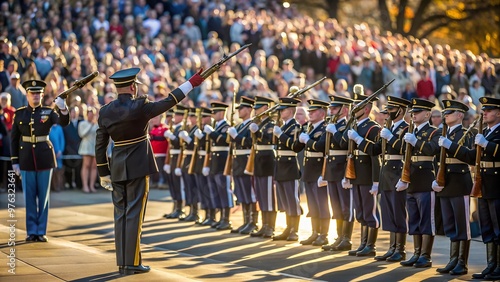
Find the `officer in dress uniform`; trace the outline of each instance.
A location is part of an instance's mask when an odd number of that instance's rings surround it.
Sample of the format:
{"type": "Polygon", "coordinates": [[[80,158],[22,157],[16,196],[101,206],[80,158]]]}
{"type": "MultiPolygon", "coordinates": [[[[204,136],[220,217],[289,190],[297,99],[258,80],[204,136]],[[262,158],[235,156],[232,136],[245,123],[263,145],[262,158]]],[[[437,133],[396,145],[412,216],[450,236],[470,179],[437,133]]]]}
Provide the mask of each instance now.
{"type": "MultiPolygon", "coordinates": [[[[211,190],[212,199],[215,204],[215,208],[221,209],[221,217],[219,222],[212,224],[212,227],[218,230],[230,230],[232,227],[229,219],[230,213],[230,209],[234,206],[229,176],[223,174],[225,165],[229,150],[229,145],[227,141],[227,132],[229,125],[225,118],[228,105],[218,102],[212,102],[211,105],[215,122],[215,128],[209,125],[204,125],[204,132],[209,135],[211,142],[211,160],[208,172],[210,174],[209,181],[209,186],[211,190]]],[[[207,172],[207,168],[203,169],[207,172]]]]}
{"type": "Polygon", "coordinates": [[[351,239],[354,221],[353,193],[352,189],[344,189],[340,183],[345,174],[345,169],[347,153],[347,145],[344,141],[344,147],[341,147],[341,139],[346,127],[347,122],[346,118],[350,111],[353,100],[347,97],[331,95],[330,112],[332,118],[326,128],[326,130],[330,136],[330,144],[326,144],[326,134],[323,135],[318,143],[318,147],[323,149],[329,156],[325,157],[326,165],[326,170],[323,180],[328,182],[328,190],[333,214],[332,218],[336,220],[337,234],[338,236],[333,244],[323,246],[322,250],[341,251],[347,251],[351,249],[352,245],[351,239]]]}
{"type": "Polygon", "coordinates": [[[140,240],[149,187],[149,175],[158,172],[148,135],[148,124],[150,119],[170,109],[186,96],[190,90],[204,82],[199,72],[194,75],[187,81],[171,92],[167,98],[156,102],[150,102],[145,96],[137,97],[139,82],[136,78],[140,68],[133,68],[118,71],[111,76],[116,86],[118,98],[101,108],[98,121],[99,126],[96,137],[96,160],[102,187],[112,191],[112,197],[114,206],[116,258],[120,273],[131,274],[148,272],[150,268],[141,264],[140,240]],[[115,142],[112,152],[111,162],[109,164],[106,152],[110,138],[115,142]]]}
{"type": "MultiPolygon", "coordinates": [[[[380,218],[377,203],[377,199],[380,170],[380,164],[378,156],[381,152],[381,147],[379,142],[379,134],[380,128],[378,124],[369,118],[373,103],[369,103],[355,115],[356,129],[349,129],[344,132],[342,142],[347,142],[349,139],[354,141],[356,148],[353,152],[355,169],[357,177],[356,179],[343,179],[343,187],[349,189],[353,189],[354,197],[354,207],[356,211],[356,220],[362,225],[362,231],[361,244],[357,249],[349,251],[348,255],[359,256],[375,256],[376,250],[375,244],[380,226],[380,218]]],[[[359,103],[366,98],[362,85],[356,84],[353,90],[353,98],[355,103],[359,103]]]]}
{"type": "Polygon", "coordinates": [[[195,147],[195,139],[194,132],[198,129],[197,124],[196,108],[188,108],[188,116],[190,128],[189,127],[189,132],[185,130],[179,132],[179,137],[183,140],[184,144],[183,160],[181,160],[182,166],[181,168],[176,168],[175,173],[181,175],[185,189],[185,205],[190,207],[190,213],[185,218],[179,217],[179,220],[194,222],[199,220],[198,210],[199,196],[198,187],[196,182],[196,178],[194,174],[188,174],[189,168],[195,147]]]}
{"type": "Polygon", "coordinates": [[[431,187],[435,177],[434,156],[439,153],[439,147],[438,142],[439,134],[435,128],[429,124],[429,120],[434,103],[427,100],[419,99],[412,99],[411,112],[415,128],[413,132],[406,133],[403,138],[405,142],[411,144],[413,148],[412,151],[410,175],[410,183],[398,181],[398,190],[407,190],[407,206],[409,234],[413,235],[414,249],[414,255],[409,259],[399,263],[404,266],[413,266],[418,268],[431,267],[432,265],[431,254],[435,235],[434,214],[435,193],[431,187]]]}
{"type": "Polygon", "coordinates": [[[49,133],[53,124],[64,126],[69,125],[69,114],[64,99],[57,97],[55,101],[58,111],[41,105],[45,86],[45,82],[36,80],[29,80],[22,84],[27,93],[28,106],[21,107],[16,110],[13,121],[11,144],[11,157],[13,169],[17,175],[21,177],[25,197],[26,215],[27,242],[33,241],[48,242],[46,235],[48,217],[50,184],[53,169],[56,165],[56,161],[53,146],[49,139],[49,133]]]}
{"type": "Polygon", "coordinates": [[[227,133],[231,136],[233,144],[233,152],[232,175],[234,183],[234,193],[236,196],[238,202],[242,205],[242,209],[244,222],[240,227],[231,230],[231,233],[237,233],[248,234],[256,228],[257,217],[251,213],[256,209],[256,199],[255,192],[252,186],[251,176],[244,173],[245,168],[247,164],[252,144],[251,132],[248,128],[251,123],[251,115],[254,102],[251,98],[242,95],[239,105],[236,107],[239,117],[243,121],[235,127],[230,127],[227,133]]]}
{"type": "Polygon", "coordinates": [[[326,187],[318,187],[318,181],[322,170],[324,151],[320,150],[317,144],[321,137],[324,133],[326,124],[324,120],[329,103],[323,101],[311,99],[307,101],[309,105],[309,121],[306,132],[300,134],[298,140],[296,140],[293,146],[293,151],[298,152],[304,149],[304,168],[302,178],[305,184],[306,195],[309,212],[307,216],[311,217],[312,231],[312,235],[307,239],[299,242],[303,245],[309,245],[320,246],[328,244],[328,235],[330,220],[330,210],[328,204],[328,192],[326,187]]]}
{"type": "Polygon", "coordinates": [[[208,177],[203,174],[203,167],[209,146],[207,136],[203,133],[202,128],[207,124],[211,124],[212,110],[208,108],[204,107],[200,107],[201,115],[201,128],[197,128],[194,132],[194,136],[196,137],[198,144],[197,148],[198,150],[197,159],[195,163],[194,172],[197,188],[198,186],[198,196],[200,203],[201,209],[205,211],[205,216],[203,220],[195,221],[195,223],[205,226],[210,225],[215,222],[215,208],[212,208],[211,205],[210,190],[208,186],[208,177]]]}
{"type": "MultiPolygon", "coordinates": [[[[274,231],[277,212],[277,205],[276,192],[273,183],[273,178],[275,166],[274,148],[273,141],[273,129],[276,122],[269,116],[265,116],[259,124],[251,123],[249,128],[256,140],[253,140],[255,153],[253,181],[259,206],[262,212],[262,229],[254,234],[251,234],[255,237],[259,237],[270,238],[274,235],[274,231]]],[[[262,113],[272,106],[273,100],[265,97],[255,96],[254,109],[255,115],[262,113]]],[[[254,219],[257,220],[258,216],[256,208],[252,211],[254,214],[254,219]]]]}
{"type": "MultiPolygon", "coordinates": [[[[432,189],[436,192],[441,204],[441,209],[445,234],[450,240],[450,259],[448,263],[445,267],[436,269],[440,273],[448,273],[452,275],[460,275],[467,274],[468,270],[467,265],[469,253],[471,236],[470,231],[470,194],[473,184],[468,164],[455,158],[455,154],[448,153],[445,161],[446,169],[445,183],[444,187],[438,185],[436,181],[433,182],[432,189]]],[[[449,149],[452,142],[458,142],[464,135],[467,129],[462,126],[462,122],[465,114],[469,109],[466,105],[458,101],[450,100],[443,100],[444,107],[443,114],[445,121],[448,126],[446,137],[439,137],[439,146],[449,149]]],[[[473,140],[471,134],[465,136],[464,143],[459,144],[471,149],[473,140]]]]}
{"type": "Polygon", "coordinates": [[[387,143],[383,157],[383,161],[380,176],[381,204],[382,226],[383,230],[390,232],[390,246],[388,251],[383,255],[375,257],[375,260],[381,261],[396,262],[406,259],[405,245],[406,243],[406,233],[408,232],[406,206],[406,190],[400,191],[396,189],[396,185],[402,174],[403,164],[403,156],[405,148],[403,137],[408,130],[408,124],[404,119],[407,107],[412,103],[408,100],[392,96],[387,96],[388,103],[386,110],[390,116],[392,123],[391,128],[383,128],[380,133],[381,138],[385,139],[387,143]]]}
{"type": "MultiPolygon", "coordinates": [[[[480,167],[481,187],[481,196],[478,200],[478,210],[481,227],[481,233],[483,241],[486,246],[487,266],[481,273],[476,273],[471,276],[476,279],[500,280],[500,189],[498,189],[498,183],[500,183],[500,99],[487,97],[483,97],[479,100],[482,104],[483,115],[483,120],[487,127],[476,135],[474,143],[482,148],[480,167]]],[[[452,142],[447,153],[454,155],[458,159],[468,163],[475,166],[476,148],[470,149],[455,142],[452,142]]]]}
{"type": "Polygon", "coordinates": [[[286,227],[282,234],[273,237],[273,240],[298,241],[298,228],[302,211],[300,204],[299,181],[301,174],[297,157],[297,153],[293,151],[293,145],[297,138],[300,130],[300,126],[294,117],[297,105],[301,102],[299,99],[284,97],[279,99],[279,105],[280,116],[284,124],[280,127],[275,125],[273,129],[273,134],[277,137],[278,141],[276,151],[276,159],[274,177],[276,184],[277,192],[278,197],[282,197],[281,201],[286,214],[286,227]]]}
{"type": "Polygon", "coordinates": [[[176,219],[183,220],[185,217],[183,201],[185,197],[185,183],[181,178],[181,174],[179,171],[175,174],[181,150],[181,141],[179,135],[184,125],[184,115],[187,113],[188,109],[181,105],[176,105],[173,111],[173,128],[166,131],[164,135],[170,140],[170,163],[163,167],[168,175],[169,173],[172,183],[170,190],[171,197],[174,201],[174,212],[167,214],[164,217],[168,219],[176,219]]]}

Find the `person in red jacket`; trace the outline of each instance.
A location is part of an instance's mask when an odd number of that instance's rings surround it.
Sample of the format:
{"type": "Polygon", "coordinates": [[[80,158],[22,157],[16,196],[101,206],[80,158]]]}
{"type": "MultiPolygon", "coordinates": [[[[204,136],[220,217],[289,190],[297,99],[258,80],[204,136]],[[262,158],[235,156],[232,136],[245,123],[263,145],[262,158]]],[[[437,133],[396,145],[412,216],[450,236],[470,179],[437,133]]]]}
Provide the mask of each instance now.
{"type": "Polygon", "coordinates": [[[423,70],[422,73],[422,79],[417,82],[417,88],[416,90],[418,98],[424,99],[432,101],[431,97],[433,98],[435,94],[434,89],[434,87],[430,78],[427,70],[423,70]]]}

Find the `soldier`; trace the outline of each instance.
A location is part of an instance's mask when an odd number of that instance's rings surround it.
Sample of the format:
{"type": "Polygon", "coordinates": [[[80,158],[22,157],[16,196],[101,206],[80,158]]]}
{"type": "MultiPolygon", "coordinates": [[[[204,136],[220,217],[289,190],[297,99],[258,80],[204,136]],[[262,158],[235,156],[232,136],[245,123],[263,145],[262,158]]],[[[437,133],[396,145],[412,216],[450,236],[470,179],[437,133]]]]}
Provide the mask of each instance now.
{"type": "Polygon", "coordinates": [[[435,232],[434,217],[434,211],[435,193],[431,188],[432,182],[435,178],[434,156],[439,152],[438,140],[439,136],[436,132],[436,128],[429,124],[429,118],[431,114],[431,110],[435,105],[431,101],[420,99],[412,99],[411,112],[415,128],[414,132],[409,132],[404,135],[404,141],[412,145],[412,151],[410,175],[410,183],[403,182],[399,180],[396,188],[400,191],[407,190],[407,206],[409,234],[413,235],[414,249],[414,255],[409,259],[399,263],[404,266],[413,266],[418,268],[431,267],[432,265],[431,255],[435,232]]]}
{"type": "Polygon", "coordinates": [[[12,152],[11,157],[13,170],[21,179],[25,194],[27,242],[47,242],[48,240],[46,236],[49,204],[50,182],[53,169],[56,165],[56,160],[54,151],[48,135],[53,124],[64,126],[69,125],[69,113],[63,98],[58,97],[54,100],[58,110],[47,107],[41,105],[46,83],[38,80],[29,80],[22,84],[27,93],[28,106],[18,108],[14,116],[12,131],[11,147],[12,152]]]}
{"type": "MultiPolygon", "coordinates": [[[[432,184],[432,189],[436,192],[441,204],[441,209],[445,234],[450,240],[450,259],[448,263],[445,267],[435,270],[440,273],[448,273],[452,275],[460,275],[467,274],[468,270],[467,264],[469,253],[471,236],[470,231],[470,194],[472,187],[472,180],[468,164],[454,158],[455,154],[447,151],[447,156],[445,162],[446,167],[445,186],[439,186],[435,180],[432,184]]],[[[441,136],[439,139],[439,146],[449,149],[452,142],[456,143],[464,136],[466,129],[461,125],[465,114],[470,109],[466,105],[458,101],[450,100],[443,100],[444,107],[443,114],[445,121],[448,126],[446,137],[441,136]]],[[[472,137],[469,135],[465,137],[463,145],[468,148],[472,147],[472,137]]]]}
{"type": "Polygon", "coordinates": [[[352,245],[351,238],[353,229],[354,219],[354,209],[352,205],[353,197],[353,193],[352,189],[344,189],[340,183],[345,174],[345,168],[347,153],[347,145],[344,141],[344,147],[341,147],[341,139],[346,127],[347,122],[346,118],[350,111],[350,107],[353,102],[352,99],[340,96],[331,95],[330,112],[332,117],[329,124],[325,127],[328,133],[323,135],[318,143],[318,147],[328,153],[327,158],[325,155],[326,168],[323,180],[328,182],[328,191],[333,214],[332,218],[336,220],[337,234],[338,236],[333,244],[323,246],[322,250],[343,251],[351,250],[352,245]],[[326,134],[331,134],[330,144],[326,144],[326,134]]]}
{"type": "Polygon", "coordinates": [[[214,203],[214,208],[218,208],[221,209],[221,217],[219,222],[212,224],[212,227],[218,230],[231,230],[231,223],[229,219],[230,211],[234,204],[232,198],[232,193],[228,176],[223,175],[225,165],[228,155],[229,147],[227,141],[227,132],[229,125],[225,118],[228,105],[218,102],[212,102],[211,104],[213,115],[215,122],[215,128],[207,124],[204,127],[204,132],[209,135],[211,142],[211,160],[209,169],[204,167],[205,172],[204,175],[210,175],[209,180],[209,188],[211,191],[211,196],[214,203]]]}
{"type": "MultiPolygon", "coordinates": [[[[497,184],[500,183],[500,127],[500,99],[487,97],[483,97],[479,100],[482,103],[483,119],[487,127],[484,131],[477,134],[474,143],[482,148],[480,167],[481,189],[481,196],[478,200],[478,210],[480,221],[482,239],[486,246],[487,262],[487,267],[480,273],[476,273],[471,276],[476,279],[500,280],[500,191],[497,184]]],[[[457,159],[464,161],[470,164],[475,164],[477,149],[470,149],[455,142],[452,142],[448,150],[448,154],[455,155],[457,159]]]]}
{"type": "MultiPolygon", "coordinates": [[[[275,122],[270,116],[266,116],[259,124],[252,123],[248,127],[253,134],[251,135],[257,140],[252,140],[254,145],[255,154],[253,180],[257,198],[262,214],[262,229],[252,236],[257,237],[272,238],[274,231],[277,212],[276,192],[273,183],[273,177],[275,165],[273,138],[273,130],[275,122]]],[[[254,108],[255,116],[264,112],[271,106],[274,101],[265,97],[255,96],[254,108]]],[[[252,211],[256,221],[258,215],[255,207],[252,211]]],[[[242,231],[243,234],[247,233],[242,231]]]]}
{"type": "Polygon", "coordinates": [[[256,228],[257,216],[252,214],[252,210],[256,210],[256,202],[255,193],[252,186],[251,176],[244,173],[245,168],[247,164],[252,142],[250,131],[248,128],[251,123],[251,115],[254,102],[253,99],[243,96],[242,96],[239,104],[236,108],[238,111],[239,118],[243,121],[238,126],[229,128],[228,133],[231,137],[233,139],[234,147],[232,170],[232,175],[234,183],[234,193],[237,197],[237,201],[242,204],[242,209],[244,222],[241,226],[235,229],[231,230],[231,233],[237,233],[248,234],[256,228]]]}
{"type": "Polygon", "coordinates": [[[184,130],[179,132],[179,137],[185,142],[184,144],[183,161],[181,159],[182,167],[175,169],[175,174],[181,176],[185,187],[185,205],[190,207],[190,214],[184,218],[179,216],[179,220],[194,222],[199,220],[198,211],[199,193],[195,175],[188,173],[189,168],[195,147],[195,138],[194,133],[198,128],[196,124],[197,123],[196,108],[188,108],[188,116],[190,127],[188,132],[184,130]]]}
{"type": "Polygon", "coordinates": [[[199,72],[194,75],[187,81],[171,92],[168,97],[157,102],[149,102],[145,96],[136,98],[140,82],[136,79],[140,68],[132,68],[119,71],[109,77],[114,80],[119,98],[101,108],[98,122],[99,126],[96,138],[96,159],[102,186],[111,191],[114,205],[115,221],[115,241],[117,264],[121,273],[126,274],[144,273],[150,271],[150,267],[142,265],[140,249],[140,240],[149,187],[149,175],[158,171],[147,132],[147,125],[150,119],[168,110],[182,100],[189,91],[204,81],[199,72]],[[110,138],[115,142],[112,152],[111,162],[109,164],[106,151],[110,138]]]}
{"type": "Polygon", "coordinates": [[[307,101],[309,105],[309,121],[306,132],[299,135],[299,139],[294,142],[293,149],[296,153],[305,149],[304,158],[304,169],[302,178],[305,184],[305,187],[309,212],[307,216],[311,217],[312,231],[312,235],[307,239],[299,242],[303,245],[309,245],[320,246],[328,244],[328,234],[330,219],[330,212],[328,204],[328,192],[326,187],[319,187],[318,184],[322,169],[323,151],[321,151],[317,144],[321,137],[324,133],[326,124],[324,120],[326,115],[326,110],[330,103],[312,99],[307,101]]]}
{"type": "Polygon", "coordinates": [[[282,197],[281,201],[286,214],[286,221],[287,225],[282,234],[273,237],[274,241],[282,240],[291,241],[298,241],[298,230],[300,218],[302,214],[302,210],[300,206],[299,180],[301,175],[297,158],[297,153],[294,152],[292,146],[296,140],[301,127],[294,118],[297,105],[301,102],[299,99],[283,97],[279,99],[279,105],[280,116],[284,124],[280,127],[275,125],[273,129],[273,133],[278,139],[276,151],[276,161],[274,177],[276,182],[276,187],[279,192],[277,193],[278,197],[282,197]]]}
{"type": "Polygon", "coordinates": [[[406,190],[400,191],[396,190],[396,185],[402,174],[403,164],[402,162],[405,146],[403,139],[404,134],[408,131],[408,124],[404,119],[406,112],[406,108],[412,103],[408,100],[392,96],[387,96],[388,104],[386,110],[390,116],[392,123],[391,128],[383,128],[380,133],[381,138],[385,139],[387,143],[386,148],[386,152],[383,152],[383,161],[380,175],[381,203],[382,226],[383,230],[390,232],[390,245],[389,249],[384,255],[375,257],[375,260],[379,261],[398,262],[406,259],[405,245],[406,243],[406,235],[408,228],[407,224],[406,201],[406,190]]]}
{"type": "MultiPolygon", "coordinates": [[[[369,118],[372,107],[372,103],[368,103],[355,116],[356,129],[349,129],[344,132],[342,142],[349,140],[353,140],[357,147],[353,152],[354,156],[354,165],[357,179],[344,179],[342,184],[344,188],[353,189],[354,197],[354,208],[356,211],[356,218],[362,227],[362,231],[361,244],[357,249],[349,251],[348,255],[357,256],[375,256],[376,252],[376,248],[375,244],[380,226],[380,218],[377,203],[377,199],[380,169],[380,164],[378,156],[381,152],[381,147],[379,142],[379,134],[380,128],[378,124],[369,118]]],[[[354,86],[353,93],[354,102],[359,103],[365,98],[362,85],[358,84],[354,86]]]]}
{"type": "Polygon", "coordinates": [[[170,192],[171,196],[174,201],[174,211],[171,213],[163,216],[168,219],[181,219],[185,218],[184,207],[183,202],[184,198],[183,198],[185,183],[181,179],[180,175],[176,174],[175,171],[181,151],[181,139],[179,138],[179,134],[182,130],[183,126],[183,118],[187,111],[187,108],[181,105],[176,105],[173,111],[173,127],[165,132],[164,136],[170,140],[170,163],[163,167],[168,175],[169,173],[172,184],[170,188],[170,192]]]}

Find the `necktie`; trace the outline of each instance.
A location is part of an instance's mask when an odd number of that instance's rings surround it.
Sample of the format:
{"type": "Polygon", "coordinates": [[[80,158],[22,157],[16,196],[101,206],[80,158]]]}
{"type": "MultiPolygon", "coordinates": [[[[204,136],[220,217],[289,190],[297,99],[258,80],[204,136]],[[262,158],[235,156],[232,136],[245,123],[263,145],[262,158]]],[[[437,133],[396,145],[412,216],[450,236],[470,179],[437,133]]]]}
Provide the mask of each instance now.
{"type": "Polygon", "coordinates": [[[485,137],[490,133],[490,129],[488,128],[485,130],[484,130],[483,134],[485,137]]]}
{"type": "Polygon", "coordinates": [[[314,125],[310,124],[309,123],[307,132],[308,134],[311,133],[312,129],[313,131],[313,126],[314,125]]]}

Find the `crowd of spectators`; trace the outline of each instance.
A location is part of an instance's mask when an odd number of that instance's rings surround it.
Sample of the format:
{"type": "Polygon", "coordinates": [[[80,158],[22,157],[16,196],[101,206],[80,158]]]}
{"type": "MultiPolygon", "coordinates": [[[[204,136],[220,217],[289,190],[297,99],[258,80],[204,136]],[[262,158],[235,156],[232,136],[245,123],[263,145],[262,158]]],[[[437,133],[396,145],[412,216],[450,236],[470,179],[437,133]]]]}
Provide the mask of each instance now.
{"type": "MultiPolygon", "coordinates": [[[[472,116],[479,108],[479,96],[500,96],[497,77],[498,65],[486,54],[474,54],[470,51],[453,49],[448,45],[433,45],[427,40],[393,34],[363,23],[349,26],[332,19],[317,21],[293,8],[285,9],[276,1],[250,0],[176,0],[168,1],[150,0],[62,0],[20,1],[8,0],[0,4],[0,89],[3,114],[2,119],[8,132],[12,125],[12,117],[16,108],[27,105],[24,89],[20,85],[24,80],[39,79],[46,81],[44,104],[51,105],[56,95],[69,88],[74,81],[97,70],[101,74],[91,83],[71,94],[67,102],[71,109],[72,123],[62,131],[66,141],[61,156],[66,174],[66,186],[81,186],[85,192],[93,191],[92,178],[82,186],[76,162],[81,161],[80,139],[88,137],[78,135],[79,131],[93,130],[99,107],[116,98],[115,89],[109,76],[118,70],[131,67],[143,68],[139,78],[143,83],[139,94],[148,95],[151,100],[161,99],[200,68],[207,68],[227,53],[237,50],[243,44],[251,43],[250,48],[225,64],[200,87],[191,92],[181,103],[190,106],[206,105],[214,99],[230,103],[234,94],[238,97],[262,95],[274,98],[286,96],[291,85],[303,87],[326,75],[326,81],[302,97],[304,101],[310,98],[328,100],[331,94],[348,96],[354,84],[361,83],[368,95],[389,81],[395,79],[379,100],[382,105],[386,94],[406,98],[419,97],[437,101],[444,98],[459,99],[470,106],[472,116]],[[86,122],[85,130],[77,128],[82,120],[86,122]]],[[[7,133],[2,143],[3,162],[8,162],[7,133]]],[[[95,178],[94,168],[86,166],[88,170],[81,176],[95,178]]],[[[95,162],[86,146],[86,164],[95,162]]]]}

